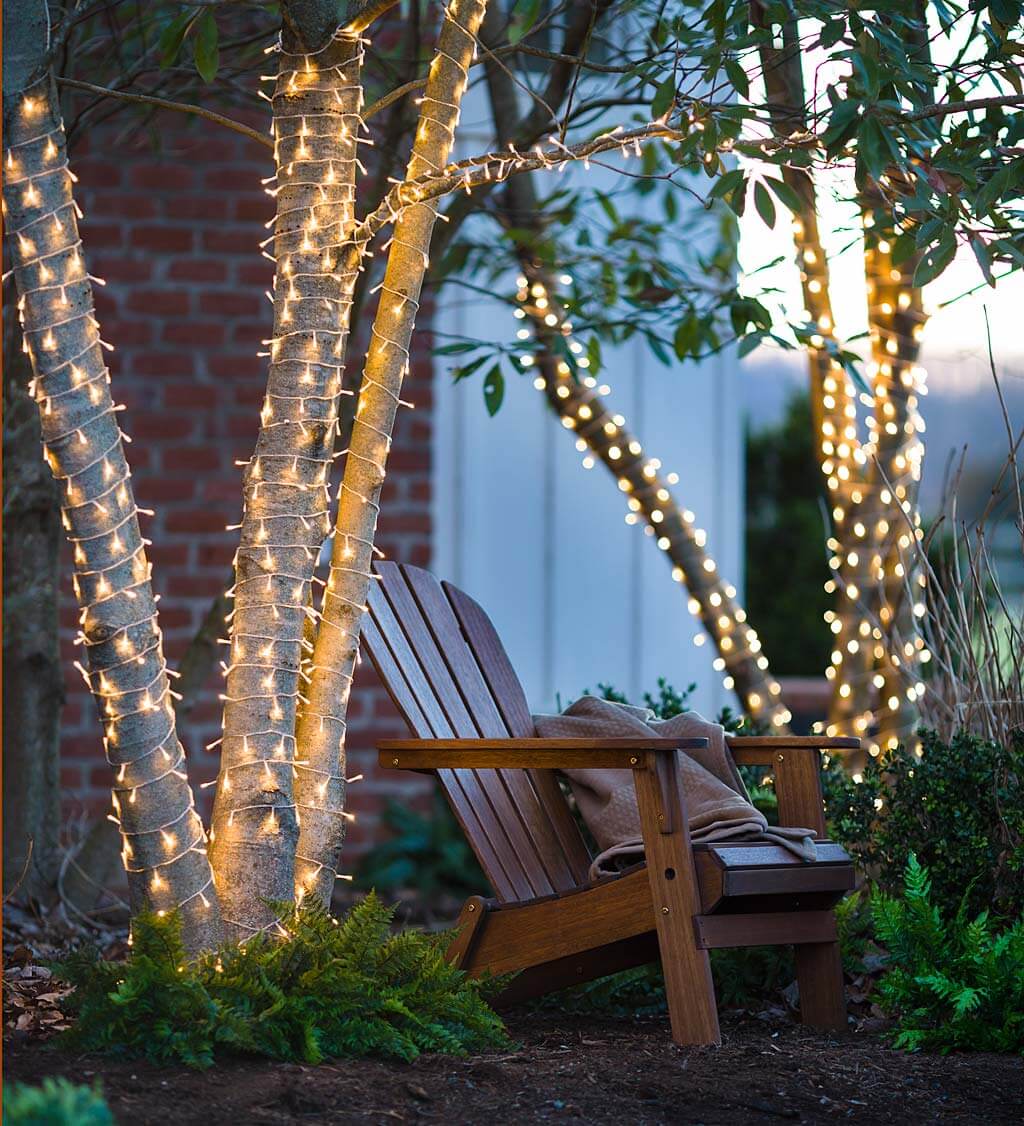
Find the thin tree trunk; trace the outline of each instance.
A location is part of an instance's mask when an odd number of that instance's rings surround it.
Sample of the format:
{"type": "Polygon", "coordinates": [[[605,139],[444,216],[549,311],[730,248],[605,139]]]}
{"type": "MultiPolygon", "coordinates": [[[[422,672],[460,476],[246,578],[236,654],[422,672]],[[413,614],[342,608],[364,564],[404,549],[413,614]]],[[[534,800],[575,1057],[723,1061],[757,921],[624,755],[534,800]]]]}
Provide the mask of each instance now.
{"type": "Polygon", "coordinates": [[[923,427],[918,410],[918,395],[923,389],[924,373],[918,366],[920,336],[925,320],[921,291],[911,285],[917,257],[896,267],[892,259],[892,235],[884,199],[874,194],[865,202],[865,256],[875,404],[872,439],[875,457],[870,465],[872,492],[877,498],[876,548],[871,562],[878,606],[874,632],[875,684],[879,691],[878,728],[872,751],[889,750],[914,740],[917,717],[916,697],[923,640],[916,625],[915,605],[923,601],[923,571],[914,562],[920,554],[914,539],[921,535],[917,500],[924,449],[920,434],[923,427]]]}
{"type": "Polygon", "coordinates": [[[354,220],[358,131],[360,127],[362,43],[357,36],[340,32],[318,51],[307,53],[286,29],[273,99],[276,178],[274,321],[267,392],[256,450],[246,470],[240,544],[235,559],[234,603],[220,768],[214,808],[211,853],[229,935],[240,940],[276,925],[277,914],[270,902],[292,899],[295,851],[301,819],[294,790],[296,713],[302,688],[300,676],[304,628],[319,549],[330,528],[329,486],[355,269],[340,263],[339,254],[354,220]]]}
{"type": "MultiPolygon", "coordinates": [[[[568,432],[593,453],[612,474],[626,497],[635,519],[643,519],[672,566],[672,577],[689,592],[688,606],[700,619],[717,648],[727,687],[734,690],[745,712],[782,729],[789,720],[778,683],[767,674],[768,661],[760,651],[760,641],[735,598],[735,589],[718,574],[716,563],[704,549],[702,531],[694,526],[694,516],[677,503],[659,469],[660,461],[645,454],[639,441],[627,429],[621,417],[615,419],[594,388],[596,381],[573,369],[565,356],[567,331],[552,281],[537,263],[527,242],[517,239],[517,252],[526,283],[517,294],[542,349],[537,356],[538,386],[568,432]],[[557,317],[556,325],[546,323],[549,316],[557,317]]],[[[491,56],[484,61],[486,80],[499,148],[510,141],[518,124],[516,86],[506,68],[491,56]]],[[[503,191],[504,217],[509,230],[543,234],[532,176],[528,172],[510,179],[503,191]]],[[[490,9],[481,29],[481,41],[492,48],[499,43],[504,21],[497,9],[490,9]]]]}
{"type": "Polygon", "coordinates": [[[64,675],[60,660],[58,634],[59,553],[61,538],[59,489],[40,454],[41,438],[39,412],[28,390],[33,371],[24,350],[13,303],[7,303],[3,312],[4,415],[3,420],[3,625],[3,750],[4,772],[3,815],[3,889],[7,896],[17,887],[19,896],[49,902],[54,897],[60,865],[60,716],[64,701],[64,675]]]}
{"type": "MultiPolygon", "coordinates": [[[[296,898],[315,893],[326,903],[332,894],[345,825],[345,718],[370,576],[380,494],[418,306],[438,204],[433,201],[405,208],[396,221],[363,376],[339,498],[331,563],[311,668],[308,704],[302,708],[297,732],[298,752],[296,799],[302,814],[296,862],[296,898]]],[[[450,153],[485,0],[453,0],[446,8],[423,99],[406,179],[441,171],[450,153]]]]}
{"type": "Polygon", "coordinates": [[[53,82],[44,67],[47,38],[30,34],[39,7],[24,0],[5,6],[4,156],[4,200],[25,335],[35,371],[34,394],[39,405],[46,458],[61,487],[64,525],[74,552],[76,596],[81,607],[81,636],[88,668],[85,674],[104,720],[106,755],[115,769],[114,811],[122,830],[133,912],[181,910],[186,944],[194,950],[212,945],[219,935],[219,913],[206,852],[205,832],[194,807],[175,723],[150,574],[101,343],[78,229],[64,132],[53,82]]]}

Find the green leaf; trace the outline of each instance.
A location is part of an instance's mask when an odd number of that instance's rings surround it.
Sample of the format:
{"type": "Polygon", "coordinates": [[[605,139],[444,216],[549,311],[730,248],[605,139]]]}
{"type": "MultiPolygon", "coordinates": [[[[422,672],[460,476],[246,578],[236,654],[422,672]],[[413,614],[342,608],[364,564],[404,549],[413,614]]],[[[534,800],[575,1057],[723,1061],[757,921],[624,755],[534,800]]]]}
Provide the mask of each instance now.
{"type": "Polygon", "coordinates": [[[861,121],[857,131],[858,157],[863,166],[874,179],[878,180],[885,169],[889,156],[889,144],[884,131],[876,117],[865,117],[861,121]]]}
{"type": "Polygon", "coordinates": [[[195,13],[186,11],[175,18],[165,27],[159,38],[158,45],[160,67],[164,69],[171,66],[175,63],[185,37],[193,21],[197,18],[195,13]]]}
{"type": "Polygon", "coordinates": [[[925,252],[915,271],[913,282],[914,287],[920,288],[939,277],[955,257],[956,243],[951,231],[943,236],[939,243],[925,252]]]}
{"type": "Polygon", "coordinates": [[[988,246],[980,236],[975,236],[970,239],[970,244],[988,285],[994,288],[996,283],[991,266],[991,258],[988,246]]]}
{"type": "Polygon", "coordinates": [[[484,376],[483,387],[484,401],[489,415],[493,417],[501,407],[503,401],[505,388],[505,382],[499,363],[495,363],[484,376]]]}
{"type": "Polygon", "coordinates": [[[799,196],[793,188],[782,180],[772,177],[765,177],[764,181],[780,201],[795,214],[799,214],[803,205],[799,196]]]}
{"type": "Polygon", "coordinates": [[[669,75],[656,89],[651,105],[651,113],[653,118],[657,119],[663,117],[672,107],[675,99],[676,91],[675,75],[669,75]]]}
{"type": "Polygon", "coordinates": [[[764,222],[769,228],[773,228],[776,220],[776,209],[770,194],[762,182],[757,182],[754,187],[754,201],[756,210],[764,222]]]}
{"type": "Polygon", "coordinates": [[[739,95],[745,99],[749,97],[749,79],[743,68],[735,58],[727,58],[723,65],[724,70],[732,85],[739,95]]]}
{"type": "Polygon", "coordinates": [[[514,45],[520,41],[526,36],[537,20],[541,8],[540,0],[516,0],[510,15],[510,22],[507,33],[509,42],[514,45]]]}
{"type": "Polygon", "coordinates": [[[212,82],[216,76],[219,64],[218,31],[213,7],[207,7],[203,12],[198,21],[193,45],[195,66],[200,75],[207,84],[212,82]]]}

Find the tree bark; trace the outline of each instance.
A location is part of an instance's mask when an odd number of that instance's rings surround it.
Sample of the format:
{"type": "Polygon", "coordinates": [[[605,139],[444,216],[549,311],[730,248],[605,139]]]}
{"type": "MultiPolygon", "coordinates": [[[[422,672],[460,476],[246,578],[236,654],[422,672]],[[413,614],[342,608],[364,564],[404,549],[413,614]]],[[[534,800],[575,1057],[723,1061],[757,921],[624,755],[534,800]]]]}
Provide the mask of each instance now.
{"type": "Polygon", "coordinates": [[[23,326],[35,373],[33,393],[39,406],[45,455],[62,493],[64,527],[73,548],[82,642],[88,666],[84,673],[101,712],[108,760],[115,767],[114,810],[122,831],[132,910],[181,911],[186,944],[192,951],[211,946],[219,936],[219,913],[206,852],[205,832],[194,806],[175,723],[150,574],[107,371],[78,229],[63,125],[51,76],[45,70],[47,39],[24,34],[38,15],[38,4],[23,0],[5,6],[5,26],[16,29],[5,45],[4,117],[5,165],[4,200],[23,326]]]}
{"type": "Polygon", "coordinates": [[[305,53],[286,28],[273,100],[276,177],[274,320],[267,391],[256,450],[246,469],[240,544],[235,559],[234,605],[220,769],[214,807],[211,852],[229,935],[238,941],[278,923],[272,902],[292,899],[300,815],[294,790],[296,713],[301,693],[303,634],[319,550],[330,529],[329,484],[356,267],[341,262],[339,252],[354,221],[358,131],[360,127],[362,43],[357,36],[337,32],[318,52],[305,53]]]}
{"type": "MultiPolygon", "coordinates": [[[[296,798],[302,813],[295,882],[296,899],[315,893],[326,903],[332,894],[345,827],[345,718],[370,575],[380,495],[428,257],[438,207],[434,201],[405,208],[396,220],[361,384],[339,498],[331,563],[311,667],[308,703],[302,709],[296,734],[298,747],[296,798]]],[[[441,171],[450,153],[485,0],[452,0],[446,9],[423,97],[406,179],[441,171]]]]}
{"type": "Polygon", "coordinates": [[[61,538],[59,490],[40,453],[42,439],[38,409],[28,390],[33,372],[11,302],[3,310],[4,415],[3,420],[3,633],[3,750],[4,772],[3,817],[3,891],[47,903],[53,899],[60,867],[60,716],[64,701],[64,680],[58,642],[59,558],[61,538]]]}

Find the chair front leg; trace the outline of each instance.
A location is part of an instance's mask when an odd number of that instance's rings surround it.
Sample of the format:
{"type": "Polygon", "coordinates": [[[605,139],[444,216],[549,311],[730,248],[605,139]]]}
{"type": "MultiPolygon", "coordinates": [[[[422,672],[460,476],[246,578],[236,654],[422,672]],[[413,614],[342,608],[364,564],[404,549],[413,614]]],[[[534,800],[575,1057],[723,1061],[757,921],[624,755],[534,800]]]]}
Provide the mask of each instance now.
{"type": "Polygon", "coordinates": [[[635,782],[673,1038],[679,1044],[720,1044],[721,1038],[708,952],[697,947],[693,918],[701,908],[678,760],[676,754],[646,754],[646,766],[633,769],[635,782]]]}

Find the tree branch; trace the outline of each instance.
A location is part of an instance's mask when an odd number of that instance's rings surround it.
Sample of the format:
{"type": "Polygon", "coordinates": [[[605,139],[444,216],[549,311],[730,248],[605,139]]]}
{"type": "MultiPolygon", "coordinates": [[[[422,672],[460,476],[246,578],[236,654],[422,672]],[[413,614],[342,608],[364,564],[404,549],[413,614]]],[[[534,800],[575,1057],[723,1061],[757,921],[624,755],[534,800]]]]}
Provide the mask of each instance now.
{"type": "Polygon", "coordinates": [[[273,141],[258,131],[237,121],[203,107],[148,95],[131,93],[115,90],[75,79],[57,77],[58,83],[69,88],[80,89],[91,93],[124,101],[157,106],[200,117],[245,136],[266,148],[273,150],[273,141]]]}

